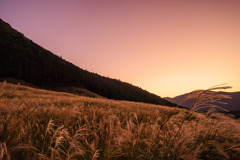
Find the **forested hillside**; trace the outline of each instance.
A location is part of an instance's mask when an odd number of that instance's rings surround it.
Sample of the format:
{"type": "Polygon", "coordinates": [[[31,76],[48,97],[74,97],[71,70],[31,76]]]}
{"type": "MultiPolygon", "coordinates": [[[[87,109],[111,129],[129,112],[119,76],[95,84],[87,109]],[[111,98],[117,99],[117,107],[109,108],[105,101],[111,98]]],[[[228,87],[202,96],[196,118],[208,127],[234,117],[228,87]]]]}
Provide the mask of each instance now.
{"type": "Polygon", "coordinates": [[[114,79],[104,77],[94,73],[89,72],[78,67],[45,49],[24,36],[23,34],[11,28],[11,26],[0,19],[0,78],[3,79],[9,77],[22,80],[42,88],[55,90],[59,90],[59,88],[65,87],[66,92],[66,87],[74,87],[83,88],[100,95],[101,96],[113,99],[122,100],[126,100],[144,102],[164,105],[173,106],[175,105],[156,95],[150,93],[140,88],[124,82],[114,79]]]}

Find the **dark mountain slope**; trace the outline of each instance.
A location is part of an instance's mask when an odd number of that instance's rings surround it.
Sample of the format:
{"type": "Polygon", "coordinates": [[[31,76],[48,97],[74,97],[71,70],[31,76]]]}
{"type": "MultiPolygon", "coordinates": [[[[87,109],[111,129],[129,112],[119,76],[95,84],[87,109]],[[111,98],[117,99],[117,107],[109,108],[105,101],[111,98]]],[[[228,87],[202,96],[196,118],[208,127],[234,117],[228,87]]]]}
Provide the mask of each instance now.
{"type": "MultiPolygon", "coordinates": [[[[221,102],[227,103],[225,104],[215,104],[218,105],[220,107],[227,109],[229,111],[234,111],[232,112],[239,111],[240,111],[240,92],[218,92],[222,94],[228,95],[232,98],[230,99],[222,99],[221,102]]],[[[165,99],[173,103],[177,104],[188,94],[182,94],[184,95],[180,95],[172,98],[166,97],[165,99]]],[[[190,99],[186,101],[182,104],[181,104],[183,107],[190,108],[190,107],[194,101],[194,99],[190,99]]]]}
{"type": "Polygon", "coordinates": [[[42,88],[48,89],[59,90],[59,88],[63,88],[72,87],[83,88],[95,93],[101,96],[113,99],[135,101],[144,102],[163,105],[174,106],[175,105],[160,97],[156,95],[150,93],[140,88],[118,80],[104,77],[97,74],[91,73],[76,66],[64,60],[56,55],[36,44],[27,38],[21,33],[11,28],[11,26],[0,19],[0,78],[4,78],[11,77],[16,79],[20,79],[27,82],[42,88]]]}

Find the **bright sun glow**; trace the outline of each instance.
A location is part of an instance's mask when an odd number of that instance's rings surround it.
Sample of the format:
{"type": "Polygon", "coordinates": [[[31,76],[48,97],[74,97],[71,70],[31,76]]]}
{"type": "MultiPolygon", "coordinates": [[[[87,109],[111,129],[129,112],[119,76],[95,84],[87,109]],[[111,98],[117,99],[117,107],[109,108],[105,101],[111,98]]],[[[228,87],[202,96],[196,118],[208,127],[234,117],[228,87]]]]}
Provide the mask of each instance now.
{"type": "Polygon", "coordinates": [[[200,88],[204,89],[219,84],[226,83],[234,88],[228,91],[240,91],[240,44],[239,46],[240,38],[240,1],[204,1],[200,0],[194,1],[124,1],[114,0],[101,2],[97,1],[74,1],[72,2],[55,0],[49,1],[20,1],[9,0],[7,1],[0,1],[0,18],[10,23],[12,27],[17,29],[35,42],[47,49],[80,67],[99,74],[131,83],[158,95],[162,97],[169,96],[171,97],[200,88]]]}

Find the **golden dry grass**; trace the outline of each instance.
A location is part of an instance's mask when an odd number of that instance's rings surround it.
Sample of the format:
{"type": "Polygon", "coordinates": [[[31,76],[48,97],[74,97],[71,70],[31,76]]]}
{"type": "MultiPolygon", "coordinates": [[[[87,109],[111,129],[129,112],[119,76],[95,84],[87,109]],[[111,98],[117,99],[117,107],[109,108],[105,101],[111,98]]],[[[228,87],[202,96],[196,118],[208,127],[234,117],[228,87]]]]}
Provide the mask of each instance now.
{"type": "Polygon", "coordinates": [[[219,113],[212,113],[208,115],[192,112],[189,117],[189,110],[149,104],[124,101],[117,101],[105,99],[83,97],[61,92],[55,92],[31,88],[25,86],[2,83],[0,85],[0,159],[35,159],[46,160],[65,159],[69,160],[78,159],[153,159],[174,160],[187,159],[239,159],[240,155],[240,120],[227,117],[219,113]]]}

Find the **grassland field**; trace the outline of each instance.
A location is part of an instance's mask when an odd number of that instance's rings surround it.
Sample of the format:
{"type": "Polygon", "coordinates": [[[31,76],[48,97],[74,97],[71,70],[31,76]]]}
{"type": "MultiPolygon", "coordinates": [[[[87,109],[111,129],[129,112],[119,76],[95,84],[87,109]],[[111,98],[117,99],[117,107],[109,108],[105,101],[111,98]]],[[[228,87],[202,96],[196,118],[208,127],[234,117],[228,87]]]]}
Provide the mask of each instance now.
{"type": "Polygon", "coordinates": [[[56,92],[32,88],[25,86],[6,83],[0,83],[0,160],[22,160],[26,159],[53,160],[71,160],[75,159],[84,160],[137,160],[193,160],[198,159],[221,160],[236,160],[240,159],[240,119],[234,119],[219,113],[202,114],[193,112],[189,117],[189,110],[164,106],[125,101],[119,101],[102,98],[92,98],[61,92],[56,92]]]}

